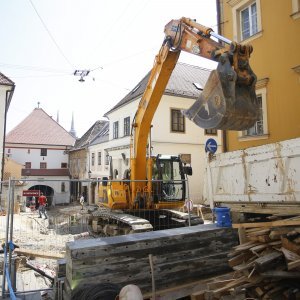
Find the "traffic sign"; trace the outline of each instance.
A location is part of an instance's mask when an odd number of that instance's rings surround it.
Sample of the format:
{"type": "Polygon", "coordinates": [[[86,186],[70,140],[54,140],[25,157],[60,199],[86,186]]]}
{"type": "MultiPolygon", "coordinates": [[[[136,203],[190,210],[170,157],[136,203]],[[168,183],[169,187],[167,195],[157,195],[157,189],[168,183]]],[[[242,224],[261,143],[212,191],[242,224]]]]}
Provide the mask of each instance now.
{"type": "Polygon", "coordinates": [[[205,146],[205,151],[208,152],[212,153],[213,155],[217,150],[217,146],[218,148],[217,144],[216,140],[215,140],[211,138],[207,140],[205,146]]]}
{"type": "Polygon", "coordinates": [[[185,203],[185,207],[189,210],[187,211],[192,211],[193,209],[193,201],[191,200],[186,200],[185,203]]]}

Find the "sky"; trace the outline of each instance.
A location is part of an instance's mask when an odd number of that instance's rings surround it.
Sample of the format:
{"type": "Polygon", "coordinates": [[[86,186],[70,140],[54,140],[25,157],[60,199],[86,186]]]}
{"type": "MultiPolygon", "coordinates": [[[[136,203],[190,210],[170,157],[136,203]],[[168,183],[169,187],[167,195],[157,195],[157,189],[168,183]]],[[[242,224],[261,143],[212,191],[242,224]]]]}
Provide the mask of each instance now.
{"type": "MultiPolygon", "coordinates": [[[[0,5],[0,38],[1,42],[0,53],[0,72],[15,82],[16,87],[8,113],[7,132],[13,129],[38,106],[55,119],[59,118],[59,124],[70,132],[72,119],[74,115],[74,127],[79,138],[98,120],[133,89],[138,83],[152,68],[155,56],[158,52],[164,39],[164,27],[169,21],[183,17],[191,18],[217,32],[217,18],[215,0],[84,0],[1,0],[0,5]],[[73,76],[75,70],[91,70],[84,82],[79,82],[80,76],[73,76]]],[[[211,69],[215,67],[215,63],[183,52],[178,61],[211,69]]]]}

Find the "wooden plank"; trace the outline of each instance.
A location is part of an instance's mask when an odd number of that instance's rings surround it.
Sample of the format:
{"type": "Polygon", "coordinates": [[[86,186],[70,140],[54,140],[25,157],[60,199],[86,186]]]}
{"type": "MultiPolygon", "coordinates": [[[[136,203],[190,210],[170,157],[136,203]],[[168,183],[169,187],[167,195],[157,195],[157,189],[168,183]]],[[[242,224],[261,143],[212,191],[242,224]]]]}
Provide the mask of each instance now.
{"type": "Polygon", "coordinates": [[[294,243],[287,238],[285,237],[281,237],[282,247],[287,249],[299,255],[300,255],[300,245],[299,245],[295,243],[294,243]]]}
{"type": "Polygon", "coordinates": [[[241,277],[231,282],[220,288],[213,291],[214,296],[219,295],[224,292],[229,290],[230,289],[240,285],[240,284],[244,283],[248,281],[247,278],[248,277],[241,277]]]}
{"type": "Polygon", "coordinates": [[[300,259],[293,261],[288,263],[288,269],[289,271],[297,268],[300,268],[300,259]]]}
{"type": "Polygon", "coordinates": [[[60,259],[64,258],[64,256],[63,254],[47,252],[36,251],[32,251],[32,250],[16,248],[14,251],[14,253],[21,255],[24,255],[30,257],[36,257],[52,259],[60,259]]]}
{"type": "Polygon", "coordinates": [[[269,222],[242,223],[238,223],[232,224],[232,227],[237,229],[242,227],[246,228],[263,227],[268,227],[268,228],[280,226],[299,226],[300,224],[300,220],[298,219],[294,219],[290,220],[281,220],[269,222]]]}
{"type": "Polygon", "coordinates": [[[271,271],[266,271],[262,273],[260,273],[261,276],[265,278],[272,278],[285,279],[292,278],[299,279],[300,277],[300,272],[296,272],[278,271],[275,270],[271,271]]]}
{"type": "Polygon", "coordinates": [[[281,258],[283,255],[282,253],[274,250],[274,251],[271,252],[260,257],[255,260],[255,265],[257,269],[262,270],[263,270],[275,261],[281,258]]]}
{"type": "Polygon", "coordinates": [[[245,252],[247,253],[242,253],[228,260],[228,263],[230,267],[233,267],[249,260],[249,258],[253,257],[253,254],[249,252],[245,252]]]}

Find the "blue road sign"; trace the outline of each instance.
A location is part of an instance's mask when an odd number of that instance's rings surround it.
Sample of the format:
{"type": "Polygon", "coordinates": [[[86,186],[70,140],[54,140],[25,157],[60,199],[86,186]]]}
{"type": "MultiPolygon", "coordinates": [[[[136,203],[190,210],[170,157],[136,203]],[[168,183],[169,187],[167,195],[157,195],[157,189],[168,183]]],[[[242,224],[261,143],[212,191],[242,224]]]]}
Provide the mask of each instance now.
{"type": "Polygon", "coordinates": [[[216,140],[215,140],[211,138],[207,140],[205,146],[205,151],[208,152],[212,153],[213,155],[217,150],[217,146],[218,148],[217,144],[216,140]]]}

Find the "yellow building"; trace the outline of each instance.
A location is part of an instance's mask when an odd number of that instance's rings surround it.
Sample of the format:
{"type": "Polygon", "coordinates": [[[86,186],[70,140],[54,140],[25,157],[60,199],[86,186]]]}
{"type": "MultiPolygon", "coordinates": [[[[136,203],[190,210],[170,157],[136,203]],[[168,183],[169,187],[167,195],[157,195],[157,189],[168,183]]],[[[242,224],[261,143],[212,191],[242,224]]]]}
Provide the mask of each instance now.
{"type": "Polygon", "coordinates": [[[227,151],[235,150],[300,137],[300,0],[218,0],[219,24],[220,34],[228,38],[243,44],[250,43],[254,49],[250,59],[250,64],[257,77],[256,92],[258,99],[261,104],[262,114],[261,120],[252,128],[243,132],[226,131],[226,139],[227,151]]]}

